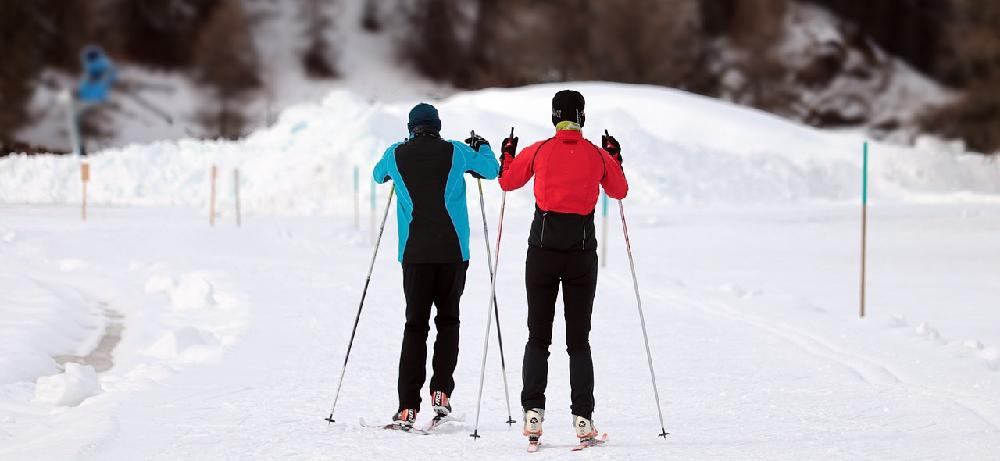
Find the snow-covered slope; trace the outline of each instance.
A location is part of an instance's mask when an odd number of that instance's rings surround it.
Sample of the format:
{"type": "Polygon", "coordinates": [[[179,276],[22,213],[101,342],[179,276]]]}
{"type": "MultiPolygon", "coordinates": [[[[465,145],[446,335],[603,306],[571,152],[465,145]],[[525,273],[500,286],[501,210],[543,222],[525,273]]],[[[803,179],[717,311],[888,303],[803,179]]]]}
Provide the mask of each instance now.
{"type": "MultiPolygon", "coordinates": [[[[810,200],[847,201],[859,196],[863,136],[857,133],[819,131],[754,110],[674,90],[653,87],[595,83],[569,83],[463,93],[439,102],[446,137],[463,140],[473,128],[497,145],[513,125],[523,146],[552,134],[548,113],[550,97],[558,88],[579,88],[588,99],[587,136],[595,142],[606,128],[623,143],[626,166],[642,165],[631,173],[633,200],[652,203],[761,203],[810,200]]],[[[351,208],[353,167],[359,167],[366,184],[369,171],[386,146],[405,137],[406,113],[416,100],[392,104],[374,103],[346,91],[334,91],[320,104],[304,104],[287,109],[274,125],[237,142],[188,140],[166,141],[103,151],[91,158],[93,177],[88,198],[99,205],[137,205],[204,206],[208,195],[210,165],[216,164],[224,171],[221,190],[230,191],[230,168],[240,168],[244,208],[253,212],[305,214],[348,212],[351,208]]],[[[955,154],[945,144],[929,143],[913,148],[874,143],[870,145],[873,199],[890,201],[959,198],[993,199],[1000,191],[1000,167],[976,155],[955,154]]],[[[54,156],[0,158],[0,203],[76,203],[80,193],[76,158],[54,156]]],[[[223,211],[232,194],[222,193],[223,211]]]]}
{"type": "MultiPolygon", "coordinates": [[[[576,87],[588,97],[587,135],[595,141],[605,127],[622,141],[631,190],[626,209],[670,438],[660,441],[623,240],[613,211],[607,236],[591,334],[597,373],[597,426],[611,434],[611,443],[584,455],[600,459],[878,459],[947,458],[987,459],[1000,449],[1000,334],[996,328],[1000,245],[1000,175],[997,165],[929,142],[916,150],[873,143],[868,319],[857,320],[858,209],[862,136],[819,131],[734,105],[654,87],[579,83],[463,93],[439,103],[447,136],[462,139],[473,128],[497,144],[513,125],[523,144],[551,135],[548,102],[557,88],[576,87]]],[[[0,159],[0,408],[0,459],[381,459],[402,453],[438,459],[496,459],[521,455],[524,443],[517,428],[508,428],[498,360],[491,340],[479,441],[470,440],[489,288],[481,225],[471,225],[474,245],[463,303],[460,359],[452,403],[467,422],[445,426],[434,440],[360,428],[356,419],[384,422],[396,408],[394,396],[403,304],[393,231],[384,236],[333,426],[325,423],[371,252],[369,229],[351,220],[353,167],[361,169],[363,202],[368,202],[368,171],[387,144],[403,138],[406,114],[413,101],[383,104],[340,90],[318,104],[292,107],[272,126],[238,142],[183,140],[109,149],[92,157],[91,220],[78,220],[78,160],[57,155],[0,159]],[[227,215],[232,203],[230,168],[240,167],[244,207],[256,212],[238,229],[227,219],[210,228],[205,221],[211,164],[223,168],[219,208],[227,215]]],[[[497,286],[512,404],[516,413],[524,329],[524,251],[533,202],[529,189],[508,194],[497,286]]],[[[559,457],[574,440],[568,409],[568,375],[556,320],[543,457],[559,457]]],[[[495,182],[486,182],[486,214],[493,230],[500,202],[495,182]]],[[[388,187],[381,186],[376,211],[363,210],[366,220],[380,212],[388,187]]],[[[478,220],[477,193],[469,193],[471,215],[478,220]]]]}

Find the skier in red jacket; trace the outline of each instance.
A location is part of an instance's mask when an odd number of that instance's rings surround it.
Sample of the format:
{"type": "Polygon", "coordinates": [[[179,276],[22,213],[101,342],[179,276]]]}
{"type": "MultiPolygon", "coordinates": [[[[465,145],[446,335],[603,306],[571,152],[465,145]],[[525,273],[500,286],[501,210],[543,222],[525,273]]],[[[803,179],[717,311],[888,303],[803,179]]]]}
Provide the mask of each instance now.
{"type": "Polygon", "coordinates": [[[610,135],[602,136],[602,149],[586,140],[581,133],[585,122],[584,98],[578,91],[562,90],[552,98],[552,122],[557,130],[554,137],[535,143],[515,154],[518,138],[509,137],[503,141],[499,184],[505,192],[523,187],[534,175],[535,212],[528,241],[525,278],[527,295],[529,336],[523,359],[523,385],[521,400],[525,415],[524,433],[534,445],[542,433],[548,368],[547,363],[557,296],[562,283],[566,328],[567,351],[570,359],[571,408],[574,426],[582,443],[592,442],[598,434],[592,423],[594,375],[589,338],[598,272],[594,218],[600,187],[612,198],[623,199],[629,187],[623,171],[620,144],[610,135]]]}

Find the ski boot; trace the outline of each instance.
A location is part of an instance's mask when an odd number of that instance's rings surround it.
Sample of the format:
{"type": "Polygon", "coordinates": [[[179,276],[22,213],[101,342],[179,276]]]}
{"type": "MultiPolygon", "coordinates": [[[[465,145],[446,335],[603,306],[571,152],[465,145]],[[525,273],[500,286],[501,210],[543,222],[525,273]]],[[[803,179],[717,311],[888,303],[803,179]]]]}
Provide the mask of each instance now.
{"type": "Polygon", "coordinates": [[[431,430],[444,423],[450,420],[449,416],[452,411],[448,395],[442,391],[433,391],[431,394],[431,400],[432,408],[435,414],[427,430],[431,430]]]}
{"type": "Polygon", "coordinates": [[[606,434],[600,435],[593,423],[591,419],[580,416],[574,415],[573,423],[578,439],[580,443],[578,447],[573,450],[577,450],[601,444],[605,442],[607,437],[606,434]]]}
{"type": "Polygon", "coordinates": [[[528,451],[533,452],[537,451],[540,443],[540,437],[543,433],[542,428],[542,424],[544,420],[544,409],[537,408],[525,411],[524,418],[525,426],[524,424],[523,435],[527,437],[529,442],[528,451]]]}
{"type": "Polygon", "coordinates": [[[438,417],[446,417],[451,413],[452,409],[450,404],[450,400],[448,395],[442,391],[435,391],[431,393],[431,400],[432,408],[438,417]]]}
{"type": "Polygon", "coordinates": [[[385,428],[388,429],[392,429],[405,431],[409,431],[413,428],[418,410],[414,409],[403,409],[393,416],[392,421],[394,421],[385,428]]]}

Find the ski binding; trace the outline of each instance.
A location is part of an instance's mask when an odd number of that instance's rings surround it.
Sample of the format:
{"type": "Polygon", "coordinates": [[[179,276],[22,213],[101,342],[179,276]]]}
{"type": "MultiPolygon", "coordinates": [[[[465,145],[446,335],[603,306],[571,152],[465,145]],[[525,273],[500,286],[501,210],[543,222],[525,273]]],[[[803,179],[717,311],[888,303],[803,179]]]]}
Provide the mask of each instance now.
{"type": "Polygon", "coordinates": [[[533,437],[529,437],[529,444],[527,450],[528,453],[533,453],[538,451],[540,445],[540,441],[538,437],[531,436],[533,437]]]}
{"type": "Polygon", "coordinates": [[[391,423],[384,425],[370,425],[362,418],[358,421],[362,427],[374,429],[380,429],[396,431],[420,435],[429,435],[429,431],[415,427],[408,428],[399,424],[391,423]]]}
{"type": "Polygon", "coordinates": [[[608,433],[603,433],[602,435],[589,440],[583,441],[577,446],[571,449],[575,452],[583,450],[590,447],[600,446],[605,444],[608,437],[608,433]]]}

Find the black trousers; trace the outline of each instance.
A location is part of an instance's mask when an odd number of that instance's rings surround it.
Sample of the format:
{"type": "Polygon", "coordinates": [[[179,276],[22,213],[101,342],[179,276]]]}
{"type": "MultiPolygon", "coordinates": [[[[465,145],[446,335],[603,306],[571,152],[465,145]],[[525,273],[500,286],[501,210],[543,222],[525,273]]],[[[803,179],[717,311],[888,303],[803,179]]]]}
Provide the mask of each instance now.
{"type": "Polygon", "coordinates": [[[545,408],[545,391],[547,383],[549,347],[551,343],[555,306],[560,284],[562,283],[566,329],[566,342],[570,368],[571,408],[573,414],[590,418],[594,409],[594,371],[589,338],[598,272],[598,261],[596,250],[564,251],[550,250],[529,246],[527,254],[525,275],[528,309],[527,320],[529,335],[523,358],[523,386],[521,396],[523,409],[545,408]]]}
{"type": "Polygon", "coordinates": [[[465,285],[468,262],[456,263],[402,264],[403,286],[406,303],[406,319],[399,363],[398,388],[399,409],[419,409],[421,401],[420,392],[426,377],[426,346],[432,304],[438,308],[434,321],[437,329],[432,362],[433,374],[430,383],[430,391],[442,391],[451,396],[455,386],[453,376],[457,361],[459,342],[459,304],[465,285]]]}

